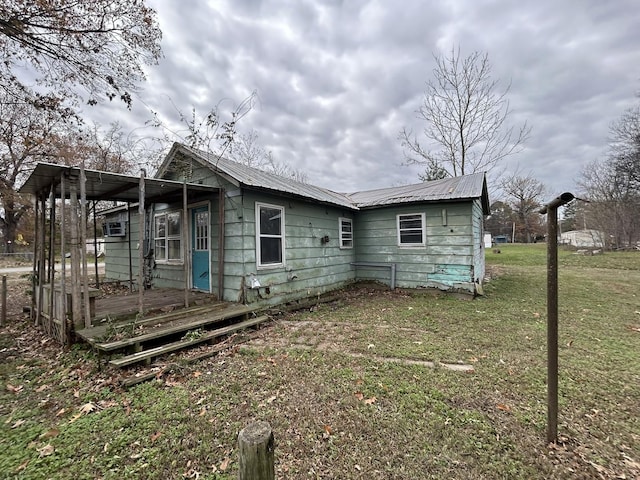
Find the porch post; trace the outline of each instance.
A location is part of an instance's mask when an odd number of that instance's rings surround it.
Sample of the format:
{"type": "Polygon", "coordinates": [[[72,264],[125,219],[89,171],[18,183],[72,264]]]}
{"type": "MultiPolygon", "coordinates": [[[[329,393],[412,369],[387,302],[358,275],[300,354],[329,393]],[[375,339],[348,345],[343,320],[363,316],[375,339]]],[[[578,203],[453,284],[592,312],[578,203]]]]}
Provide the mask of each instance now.
{"type": "Polygon", "coordinates": [[[33,263],[32,276],[31,280],[32,286],[32,299],[31,320],[33,320],[35,325],[37,326],[39,322],[40,305],[37,300],[38,291],[40,282],[38,278],[39,272],[38,268],[39,260],[39,230],[40,224],[39,215],[40,199],[39,195],[36,195],[34,209],[35,225],[34,240],[33,263]]]}
{"type": "Polygon", "coordinates": [[[70,179],[70,226],[71,230],[70,234],[71,238],[70,246],[71,260],[71,299],[72,303],[71,307],[74,330],[81,329],[83,325],[82,318],[82,301],[81,296],[80,273],[79,238],[78,209],[78,177],[70,179]]]}
{"type": "MultiPolygon", "coordinates": [[[[66,202],[66,186],[65,175],[64,171],[61,175],[60,187],[61,189],[61,227],[60,242],[61,262],[60,307],[61,318],[60,316],[62,339],[62,343],[65,344],[69,341],[69,337],[67,321],[66,288],[66,266],[65,247],[66,237],[65,233],[66,217],[66,210],[65,206],[66,202]]],[[[56,312],[51,311],[52,319],[55,319],[56,312]]],[[[53,294],[55,294],[54,288],[52,287],[53,294]]]]}
{"type": "Polygon", "coordinates": [[[48,308],[49,316],[47,324],[47,332],[50,336],[53,331],[54,307],[55,289],[55,250],[56,244],[55,240],[56,224],[56,204],[55,187],[52,182],[50,196],[50,216],[49,261],[49,273],[48,277],[49,289],[48,308]]]}
{"type": "Polygon", "coordinates": [[[138,313],[141,318],[144,314],[144,236],[145,214],[145,206],[144,202],[145,198],[145,170],[141,169],[139,185],[139,207],[138,211],[139,217],[138,252],[138,313]]]}
{"type": "Polygon", "coordinates": [[[189,275],[191,271],[190,264],[191,266],[191,261],[188,226],[189,224],[187,215],[188,213],[187,183],[186,185],[186,178],[183,182],[183,223],[182,227],[183,235],[182,234],[184,247],[183,250],[185,258],[184,259],[184,302],[185,308],[189,308],[189,275]]]}
{"type": "Polygon", "coordinates": [[[94,245],[95,257],[94,255],[95,275],[96,288],[100,288],[99,274],[98,259],[98,253],[97,255],[98,249],[97,232],[96,213],[96,200],[92,201],[93,213],[93,225],[94,245]]]}
{"type": "Polygon", "coordinates": [[[224,294],[224,275],[225,239],[225,191],[222,187],[219,188],[218,211],[218,222],[219,220],[218,232],[218,300],[222,302],[224,294]]]}
{"type": "MultiPolygon", "coordinates": [[[[80,236],[81,250],[82,272],[81,270],[84,304],[84,322],[85,328],[91,327],[92,323],[89,294],[88,277],[88,269],[86,249],[87,245],[87,237],[86,233],[87,229],[86,189],[86,178],[83,160],[80,166],[80,210],[81,214],[80,221],[80,236]]],[[[95,240],[94,243],[94,251],[97,256],[97,250],[95,240]]]]}
{"type": "Polygon", "coordinates": [[[40,325],[42,322],[43,300],[44,296],[44,282],[46,281],[45,270],[45,245],[46,211],[46,197],[45,192],[42,192],[38,201],[40,202],[40,214],[38,218],[38,222],[40,225],[38,229],[38,266],[38,271],[37,275],[38,281],[38,304],[36,320],[36,324],[40,325]]]}

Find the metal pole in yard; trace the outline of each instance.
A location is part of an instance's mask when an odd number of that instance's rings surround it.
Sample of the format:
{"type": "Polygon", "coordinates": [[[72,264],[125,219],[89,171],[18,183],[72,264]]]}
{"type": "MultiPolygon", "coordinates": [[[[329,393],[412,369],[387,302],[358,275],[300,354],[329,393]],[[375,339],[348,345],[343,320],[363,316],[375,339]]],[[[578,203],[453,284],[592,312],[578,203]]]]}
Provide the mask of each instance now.
{"type": "Polygon", "coordinates": [[[558,269],[557,246],[557,208],[575,199],[572,193],[565,192],[547,204],[540,210],[539,214],[547,214],[547,339],[547,398],[548,402],[547,425],[547,443],[555,443],[557,439],[558,393],[558,269]]]}

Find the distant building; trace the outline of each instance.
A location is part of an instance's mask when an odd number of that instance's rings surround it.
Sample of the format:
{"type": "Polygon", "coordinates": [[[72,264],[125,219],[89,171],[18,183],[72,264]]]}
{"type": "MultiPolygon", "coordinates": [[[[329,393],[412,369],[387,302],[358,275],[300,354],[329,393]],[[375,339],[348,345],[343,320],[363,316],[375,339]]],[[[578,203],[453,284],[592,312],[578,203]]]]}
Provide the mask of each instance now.
{"type": "Polygon", "coordinates": [[[604,248],[604,234],[599,231],[586,229],[588,230],[576,230],[565,232],[560,235],[560,243],[566,245],[581,248],[587,247],[588,248],[604,248]]]}

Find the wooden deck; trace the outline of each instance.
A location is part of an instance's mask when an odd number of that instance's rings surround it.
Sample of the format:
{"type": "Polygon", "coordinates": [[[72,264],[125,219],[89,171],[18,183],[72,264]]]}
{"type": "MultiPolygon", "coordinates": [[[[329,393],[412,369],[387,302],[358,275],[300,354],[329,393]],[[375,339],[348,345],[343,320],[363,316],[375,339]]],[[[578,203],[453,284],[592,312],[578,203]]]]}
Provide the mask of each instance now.
{"type": "MultiPolygon", "coordinates": [[[[138,312],[139,304],[138,292],[133,292],[124,291],[121,293],[113,294],[95,299],[95,314],[96,322],[106,319],[116,320],[128,316],[135,316],[138,312]]],[[[184,290],[162,288],[146,290],[144,294],[143,306],[145,313],[160,312],[167,312],[184,307],[184,290]]],[[[190,306],[206,304],[216,302],[215,295],[197,291],[189,291],[189,302],[190,306]]]]}
{"type": "Polygon", "coordinates": [[[97,319],[92,327],[75,331],[76,336],[90,344],[99,352],[109,355],[116,354],[125,354],[109,361],[112,365],[122,367],[143,361],[149,363],[152,359],[171,352],[203,343],[215,343],[220,338],[244,329],[255,327],[269,319],[267,315],[258,316],[252,307],[225,302],[218,302],[210,295],[191,291],[190,308],[184,308],[184,291],[178,290],[158,289],[145,292],[145,316],[141,318],[135,317],[138,310],[138,294],[122,295],[114,295],[96,300],[97,319]]]}

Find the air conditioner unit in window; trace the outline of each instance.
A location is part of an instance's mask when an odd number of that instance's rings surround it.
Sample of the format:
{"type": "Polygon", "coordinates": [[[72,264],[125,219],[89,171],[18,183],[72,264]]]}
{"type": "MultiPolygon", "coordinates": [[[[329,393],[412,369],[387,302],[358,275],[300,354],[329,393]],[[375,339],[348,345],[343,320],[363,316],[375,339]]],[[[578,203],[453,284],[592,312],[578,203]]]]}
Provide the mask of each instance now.
{"type": "Polygon", "coordinates": [[[114,237],[122,237],[126,236],[126,223],[122,221],[114,221],[110,222],[105,222],[103,225],[103,231],[105,236],[114,237]]]}

